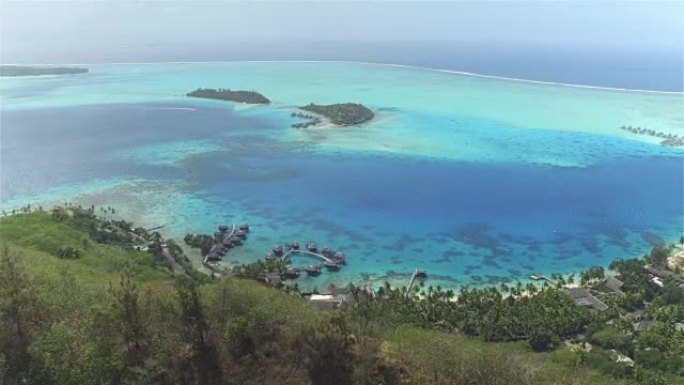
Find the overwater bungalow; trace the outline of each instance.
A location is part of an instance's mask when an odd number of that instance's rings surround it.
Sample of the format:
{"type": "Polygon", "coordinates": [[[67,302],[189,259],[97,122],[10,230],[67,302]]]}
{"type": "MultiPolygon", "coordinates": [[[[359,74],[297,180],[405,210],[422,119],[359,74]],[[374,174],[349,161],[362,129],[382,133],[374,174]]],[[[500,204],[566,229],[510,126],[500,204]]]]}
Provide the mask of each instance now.
{"type": "Polygon", "coordinates": [[[290,244],[290,248],[293,250],[298,250],[300,249],[300,245],[299,242],[295,241],[294,241],[290,244]]]}
{"type": "Polygon", "coordinates": [[[234,234],[235,235],[243,239],[246,239],[248,233],[242,230],[236,230],[234,234]]]}
{"type": "Polygon", "coordinates": [[[243,243],[241,238],[235,235],[234,235],[230,237],[230,239],[234,245],[242,245],[242,243],[243,243]]]}
{"type": "Polygon", "coordinates": [[[267,261],[273,261],[278,258],[272,253],[267,254],[264,258],[267,261]]]}
{"type": "Polygon", "coordinates": [[[272,250],[274,255],[278,256],[282,256],[283,254],[283,246],[279,244],[275,244],[272,250]]]}
{"type": "Polygon", "coordinates": [[[245,224],[240,224],[238,227],[238,229],[245,232],[249,232],[250,231],[250,227],[248,223],[243,223],[245,224]]]}
{"type": "Polygon", "coordinates": [[[218,229],[221,233],[225,233],[228,229],[229,227],[227,225],[223,224],[224,225],[220,225],[219,224],[218,229]]]}
{"type": "Polygon", "coordinates": [[[296,268],[291,267],[287,269],[285,273],[284,272],[285,277],[292,279],[297,278],[300,276],[300,270],[296,268]]]}
{"type": "Polygon", "coordinates": [[[306,273],[311,276],[319,275],[321,273],[321,269],[320,265],[319,265],[311,264],[313,265],[308,265],[305,269],[306,273]]]}
{"type": "Polygon", "coordinates": [[[321,249],[321,254],[327,257],[329,257],[333,255],[334,254],[334,250],[329,247],[325,247],[321,249]]]}
{"type": "Polygon", "coordinates": [[[329,261],[323,261],[322,264],[329,270],[330,270],[334,271],[339,270],[340,266],[337,263],[329,261]]]}
{"type": "Polygon", "coordinates": [[[315,253],[317,251],[317,247],[316,243],[312,242],[309,242],[306,247],[309,252],[311,252],[315,253]]]}
{"type": "Polygon", "coordinates": [[[217,231],[215,233],[214,231],[214,236],[215,238],[219,238],[222,234],[221,232],[217,231]]]}
{"type": "Polygon", "coordinates": [[[417,269],[415,272],[415,276],[418,278],[427,278],[427,274],[425,270],[421,269],[417,269]]]}
{"type": "Polygon", "coordinates": [[[222,243],[224,247],[228,248],[232,248],[234,246],[233,243],[230,238],[225,238],[222,243]]]}
{"type": "Polygon", "coordinates": [[[219,255],[217,253],[211,252],[205,257],[205,261],[218,261],[221,259],[219,255]]]}
{"type": "Polygon", "coordinates": [[[342,252],[335,252],[332,258],[336,263],[341,264],[346,264],[346,257],[344,253],[342,252]]]}

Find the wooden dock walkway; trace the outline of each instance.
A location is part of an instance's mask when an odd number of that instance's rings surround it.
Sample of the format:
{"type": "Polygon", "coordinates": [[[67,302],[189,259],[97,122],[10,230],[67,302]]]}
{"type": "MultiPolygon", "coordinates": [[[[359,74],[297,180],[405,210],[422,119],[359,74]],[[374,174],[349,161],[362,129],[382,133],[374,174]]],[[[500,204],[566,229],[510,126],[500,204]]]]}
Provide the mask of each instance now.
{"type": "Polygon", "coordinates": [[[406,291],[407,295],[411,290],[416,278],[419,271],[420,270],[416,269],[411,276],[409,283],[409,284],[407,287],[406,291]]]}
{"type": "Polygon", "coordinates": [[[336,262],[329,258],[328,258],[321,254],[315,253],[305,250],[298,250],[292,249],[288,251],[280,258],[284,259],[291,254],[297,253],[301,253],[310,255],[318,258],[324,261],[331,263],[336,263],[336,262]]]}
{"type": "MultiPolygon", "coordinates": [[[[233,236],[237,229],[237,226],[234,224],[232,224],[232,228],[230,232],[222,238],[222,240],[226,238],[227,237],[229,238],[233,236]]],[[[205,266],[208,262],[208,258],[211,253],[211,251],[206,255],[204,257],[203,264],[205,264],[205,266]]],[[[219,246],[219,244],[218,244],[213,247],[215,247],[219,246]]]]}

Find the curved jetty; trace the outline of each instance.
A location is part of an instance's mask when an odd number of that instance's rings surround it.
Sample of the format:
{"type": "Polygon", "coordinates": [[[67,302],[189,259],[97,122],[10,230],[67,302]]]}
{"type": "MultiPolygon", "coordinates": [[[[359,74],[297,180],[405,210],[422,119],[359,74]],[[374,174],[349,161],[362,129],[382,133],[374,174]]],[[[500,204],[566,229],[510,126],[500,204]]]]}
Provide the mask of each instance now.
{"type": "Polygon", "coordinates": [[[229,101],[250,104],[269,104],[270,100],[260,93],[253,91],[235,90],[235,91],[228,89],[206,89],[200,88],[186,94],[186,96],[191,97],[210,99],[229,101]]]}
{"type": "Polygon", "coordinates": [[[341,126],[346,126],[362,124],[373,119],[374,115],[372,111],[361,104],[348,103],[325,105],[317,105],[312,103],[306,106],[300,107],[300,109],[324,116],[333,124],[341,126]]]}
{"type": "Polygon", "coordinates": [[[303,269],[311,276],[316,276],[321,273],[322,267],[326,267],[330,271],[338,271],[346,261],[346,256],[341,252],[337,252],[333,249],[329,247],[324,247],[319,251],[318,247],[315,242],[309,240],[304,249],[300,249],[300,244],[296,241],[287,242],[283,245],[279,244],[274,245],[270,253],[263,257],[268,261],[272,261],[278,259],[289,262],[288,257],[294,254],[301,254],[317,258],[321,260],[321,264],[310,264],[303,269]]]}

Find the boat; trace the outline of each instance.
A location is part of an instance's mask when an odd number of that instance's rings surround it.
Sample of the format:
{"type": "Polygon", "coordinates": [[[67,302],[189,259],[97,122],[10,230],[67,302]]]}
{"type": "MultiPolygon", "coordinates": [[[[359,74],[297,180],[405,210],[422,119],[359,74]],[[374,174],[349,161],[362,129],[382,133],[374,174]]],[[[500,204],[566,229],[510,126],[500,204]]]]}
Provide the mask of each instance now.
{"type": "Polygon", "coordinates": [[[321,273],[321,269],[320,265],[316,265],[312,264],[313,265],[308,265],[305,269],[306,273],[311,276],[319,275],[321,273]]]}
{"type": "Polygon", "coordinates": [[[543,274],[539,273],[535,273],[530,276],[531,279],[536,280],[545,280],[546,278],[543,274]]]}

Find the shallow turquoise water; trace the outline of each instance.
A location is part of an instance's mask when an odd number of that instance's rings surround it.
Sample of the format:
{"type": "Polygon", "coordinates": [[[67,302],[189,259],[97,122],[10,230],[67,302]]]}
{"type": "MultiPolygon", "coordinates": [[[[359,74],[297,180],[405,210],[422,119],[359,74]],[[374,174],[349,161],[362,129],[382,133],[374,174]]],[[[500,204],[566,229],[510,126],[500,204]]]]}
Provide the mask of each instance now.
{"type": "MultiPolygon", "coordinates": [[[[26,202],[54,202],[69,198],[80,202],[113,205],[124,215],[150,225],[166,224],[166,234],[179,238],[186,232],[212,232],[217,223],[250,221],[254,230],[247,245],[226,257],[226,263],[252,261],[263,256],[275,242],[316,240],[319,244],[344,249],[351,261],[341,272],[301,279],[300,285],[320,286],[330,282],[403,282],[414,268],[427,268],[434,282],[449,286],[525,279],[531,272],[567,272],[643,253],[655,242],[679,236],[684,230],[682,151],[650,144],[648,138],[631,136],[616,128],[624,124],[645,126],[682,135],[682,94],[639,93],[522,83],[387,66],[335,63],[205,63],[201,64],[94,65],[89,76],[1,79],[2,117],[0,195],[4,209],[26,202]],[[378,119],[357,128],[290,129],[292,107],[308,103],[348,102],[362,102],[375,110],[378,119]],[[199,86],[259,90],[275,102],[271,107],[246,107],[228,103],[187,99],[181,95],[199,86]]],[[[296,259],[298,266],[311,261],[296,259]]]]}

